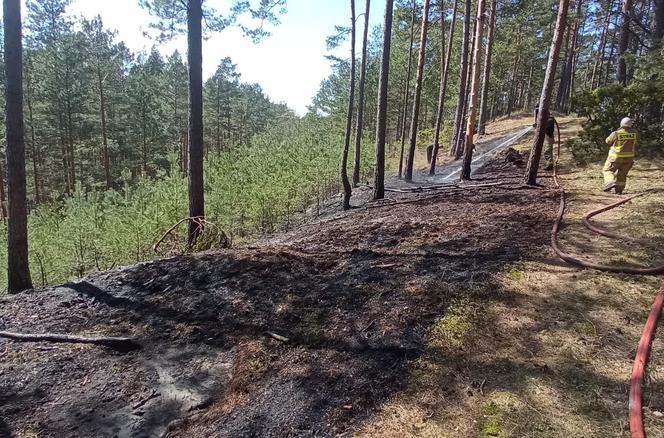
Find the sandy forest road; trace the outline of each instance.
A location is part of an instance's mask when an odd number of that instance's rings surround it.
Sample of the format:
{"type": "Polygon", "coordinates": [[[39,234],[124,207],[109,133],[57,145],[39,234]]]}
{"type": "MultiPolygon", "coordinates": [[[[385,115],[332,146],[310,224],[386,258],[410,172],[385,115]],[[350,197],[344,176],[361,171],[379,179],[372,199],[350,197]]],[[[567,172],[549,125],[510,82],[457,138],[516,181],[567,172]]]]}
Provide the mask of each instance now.
{"type": "MultiPolygon", "coordinates": [[[[170,427],[169,436],[195,437],[394,436],[624,436],[621,420],[626,417],[625,373],[630,373],[630,352],[639,336],[639,312],[647,312],[649,280],[601,276],[568,268],[552,257],[547,242],[558,199],[554,191],[491,187],[428,195],[389,194],[394,202],[310,223],[284,236],[247,248],[168,259],[89,277],[80,282],[0,299],[0,328],[26,332],[60,332],[135,336],[145,348],[125,354],[88,346],[0,343],[0,435],[69,437],[160,436],[170,427]],[[616,280],[628,294],[643,294],[643,300],[629,307],[597,286],[616,280]],[[286,344],[265,335],[268,331],[290,338],[286,344]],[[625,328],[624,316],[635,322],[625,328]],[[601,320],[598,312],[612,316],[601,320]]],[[[499,157],[477,173],[477,178],[520,183],[523,170],[499,157]]]]}

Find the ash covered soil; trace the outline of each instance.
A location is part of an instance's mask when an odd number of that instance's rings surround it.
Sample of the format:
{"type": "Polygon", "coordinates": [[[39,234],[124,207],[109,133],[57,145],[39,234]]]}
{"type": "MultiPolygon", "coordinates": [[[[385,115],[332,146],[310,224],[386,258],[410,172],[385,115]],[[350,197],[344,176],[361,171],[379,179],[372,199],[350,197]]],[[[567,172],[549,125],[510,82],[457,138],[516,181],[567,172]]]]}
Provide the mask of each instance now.
{"type": "MultiPolygon", "coordinates": [[[[530,189],[521,187],[522,164],[509,150],[484,167],[468,185],[505,181],[505,186],[464,187],[423,194],[390,193],[388,201],[367,204],[349,213],[334,212],[324,219],[301,226],[298,230],[243,248],[164,259],[108,273],[95,274],[77,282],[0,298],[0,329],[28,333],[61,333],[83,335],[129,336],[141,343],[142,349],[126,353],[99,346],[0,341],[0,436],[79,437],[254,437],[335,436],[352,433],[390,397],[406,385],[410,364],[423,353],[431,326],[444,315],[451,302],[474,284],[490,284],[506,264],[547,251],[548,237],[559,199],[552,189],[530,189]]],[[[450,396],[464,388],[450,386],[450,396]]]]}

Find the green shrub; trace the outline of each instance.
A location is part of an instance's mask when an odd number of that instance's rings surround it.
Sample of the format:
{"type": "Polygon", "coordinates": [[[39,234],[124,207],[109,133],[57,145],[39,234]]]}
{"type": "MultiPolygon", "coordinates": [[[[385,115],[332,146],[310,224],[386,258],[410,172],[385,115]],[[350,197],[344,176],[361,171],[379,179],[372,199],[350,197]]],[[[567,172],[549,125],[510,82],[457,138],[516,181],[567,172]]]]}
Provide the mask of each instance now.
{"type": "Polygon", "coordinates": [[[574,96],[572,104],[573,110],[580,116],[587,119],[582,123],[583,130],[577,139],[567,142],[576,162],[582,164],[605,159],[608,152],[608,147],[605,142],[606,137],[619,127],[620,120],[624,117],[629,116],[634,120],[636,129],[639,133],[639,140],[636,153],[641,156],[659,154],[663,151],[664,133],[661,117],[658,112],[664,102],[664,96],[661,84],[657,81],[639,81],[627,87],[615,84],[589,91],[580,92],[574,96]]]}
{"type": "MultiPolygon", "coordinates": [[[[343,145],[343,130],[331,120],[317,117],[307,117],[301,120],[290,121],[254,138],[251,143],[217,155],[211,155],[205,164],[206,215],[208,220],[236,239],[274,231],[290,222],[294,214],[327,197],[338,186],[341,149],[343,145]]],[[[58,204],[37,206],[29,216],[30,261],[35,285],[58,283],[94,271],[105,270],[154,258],[152,246],[161,235],[187,214],[187,180],[175,172],[165,173],[158,179],[141,179],[130,185],[128,177],[121,191],[86,191],[80,186],[75,195],[58,204]]],[[[373,173],[374,148],[370,141],[364,143],[362,157],[363,180],[373,173]]],[[[6,226],[0,223],[0,272],[6,272],[7,261],[6,244],[6,226]]],[[[0,291],[6,289],[6,275],[0,275],[0,291]]],[[[176,156],[168,158],[174,164],[176,156]]],[[[184,235],[185,226],[179,230],[184,235]]]]}

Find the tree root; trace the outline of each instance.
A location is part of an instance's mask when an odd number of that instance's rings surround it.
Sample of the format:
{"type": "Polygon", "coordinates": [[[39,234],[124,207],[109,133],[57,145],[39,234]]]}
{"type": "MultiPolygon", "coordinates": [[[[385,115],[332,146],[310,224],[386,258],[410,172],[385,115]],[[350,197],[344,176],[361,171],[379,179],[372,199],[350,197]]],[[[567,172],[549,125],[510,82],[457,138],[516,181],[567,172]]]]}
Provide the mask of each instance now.
{"type": "Polygon", "coordinates": [[[0,338],[5,338],[20,342],[40,342],[63,343],[75,343],[99,345],[104,346],[121,351],[129,351],[139,349],[142,347],[132,339],[123,337],[88,337],[68,335],[48,333],[40,334],[27,334],[3,331],[0,331],[0,338]]]}

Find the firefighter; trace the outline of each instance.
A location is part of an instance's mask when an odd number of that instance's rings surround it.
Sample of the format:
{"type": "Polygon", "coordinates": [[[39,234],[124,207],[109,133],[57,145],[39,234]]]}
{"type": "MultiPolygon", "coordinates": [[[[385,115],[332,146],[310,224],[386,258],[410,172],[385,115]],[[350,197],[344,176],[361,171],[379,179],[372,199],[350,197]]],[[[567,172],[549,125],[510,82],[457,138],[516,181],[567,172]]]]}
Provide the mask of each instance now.
{"type": "Polygon", "coordinates": [[[611,146],[603,171],[605,184],[603,188],[604,192],[610,192],[615,189],[615,194],[622,194],[626,185],[627,176],[634,163],[635,152],[637,140],[637,134],[633,127],[633,122],[631,118],[626,117],[621,120],[620,129],[611,133],[606,139],[606,143],[611,146]]]}
{"type": "Polygon", "coordinates": [[[545,132],[546,148],[544,151],[545,164],[545,170],[549,171],[553,169],[553,158],[554,140],[555,130],[557,123],[556,119],[552,116],[550,114],[546,124],[545,132]]]}

